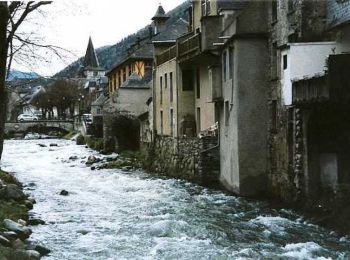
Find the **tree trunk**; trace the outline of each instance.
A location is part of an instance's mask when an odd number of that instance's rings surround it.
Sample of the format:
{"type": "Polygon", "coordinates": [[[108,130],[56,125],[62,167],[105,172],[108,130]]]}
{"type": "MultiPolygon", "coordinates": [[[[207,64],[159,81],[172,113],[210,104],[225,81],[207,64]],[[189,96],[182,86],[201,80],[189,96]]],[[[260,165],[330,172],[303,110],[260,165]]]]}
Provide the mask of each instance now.
{"type": "Polygon", "coordinates": [[[7,45],[7,34],[6,36],[8,18],[9,16],[7,2],[0,2],[0,161],[2,154],[3,150],[3,146],[5,126],[6,116],[7,100],[5,84],[6,75],[7,53],[8,50],[7,45]]]}

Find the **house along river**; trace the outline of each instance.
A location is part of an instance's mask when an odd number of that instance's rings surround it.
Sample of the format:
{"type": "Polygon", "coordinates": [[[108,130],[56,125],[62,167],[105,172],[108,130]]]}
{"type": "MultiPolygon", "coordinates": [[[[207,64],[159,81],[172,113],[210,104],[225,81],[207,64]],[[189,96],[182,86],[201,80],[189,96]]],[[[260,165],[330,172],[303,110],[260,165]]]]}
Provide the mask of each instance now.
{"type": "Polygon", "coordinates": [[[96,153],[66,140],[6,140],[2,165],[4,170],[15,172],[17,177],[25,184],[31,184],[27,191],[38,200],[32,213],[44,220],[48,224],[33,227],[33,234],[30,239],[40,243],[52,250],[51,254],[43,259],[61,260],[102,259],[350,259],[350,237],[342,237],[331,231],[311,224],[302,217],[287,210],[271,210],[264,202],[253,202],[225,194],[220,191],[208,189],[183,181],[171,179],[160,179],[142,172],[125,173],[118,170],[105,170],[93,171],[82,162],[87,156],[96,153]],[[69,196],[60,196],[59,192],[64,189],[70,192],[69,196]],[[73,155],[81,159],[73,161],[68,159],[73,155]],[[49,147],[49,143],[57,143],[59,147],[49,147]],[[47,147],[37,145],[46,143],[47,147]]]}

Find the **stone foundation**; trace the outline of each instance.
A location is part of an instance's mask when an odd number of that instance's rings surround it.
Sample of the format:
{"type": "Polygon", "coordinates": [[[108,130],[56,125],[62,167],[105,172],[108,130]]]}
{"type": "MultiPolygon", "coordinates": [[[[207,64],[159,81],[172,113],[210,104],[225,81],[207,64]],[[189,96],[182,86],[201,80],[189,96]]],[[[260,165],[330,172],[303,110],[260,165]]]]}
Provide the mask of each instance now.
{"type": "Polygon", "coordinates": [[[217,137],[189,138],[182,138],[160,137],[159,136],[155,138],[154,143],[146,148],[147,154],[145,163],[150,171],[172,177],[186,179],[207,184],[213,184],[218,182],[220,169],[219,160],[219,149],[217,137]]]}

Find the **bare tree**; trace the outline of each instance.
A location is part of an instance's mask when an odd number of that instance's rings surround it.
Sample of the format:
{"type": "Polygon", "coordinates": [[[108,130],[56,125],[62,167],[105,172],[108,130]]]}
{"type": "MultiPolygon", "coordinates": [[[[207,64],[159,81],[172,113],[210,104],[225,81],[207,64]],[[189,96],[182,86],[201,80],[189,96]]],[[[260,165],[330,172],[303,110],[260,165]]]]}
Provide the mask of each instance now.
{"type": "Polygon", "coordinates": [[[12,2],[0,1],[0,161],[2,155],[3,147],[5,124],[6,118],[7,96],[5,84],[7,73],[11,67],[14,57],[21,57],[17,55],[21,53],[26,56],[21,59],[34,58],[35,56],[35,47],[42,47],[47,48],[58,54],[59,48],[55,46],[41,44],[37,41],[33,41],[31,37],[19,33],[19,29],[24,22],[32,13],[40,10],[39,8],[52,2],[50,1],[41,1],[37,2],[31,1],[27,2],[15,1],[12,2]]]}

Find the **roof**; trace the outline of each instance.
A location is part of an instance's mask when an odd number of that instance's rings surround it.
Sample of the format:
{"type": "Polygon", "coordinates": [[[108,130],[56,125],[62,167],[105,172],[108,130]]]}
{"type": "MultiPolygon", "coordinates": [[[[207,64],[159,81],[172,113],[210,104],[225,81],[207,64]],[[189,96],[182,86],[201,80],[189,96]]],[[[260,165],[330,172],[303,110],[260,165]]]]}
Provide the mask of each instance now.
{"type": "Polygon", "coordinates": [[[152,20],[161,19],[167,19],[170,17],[168,16],[167,16],[161,4],[160,3],[155,14],[152,18],[152,20]]]}
{"type": "Polygon", "coordinates": [[[137,73],[133,72],[129,77],[120,87],[120,89],[134,89],[147,88],[147,89],[151,87],[150,81],[151,83],[151,81],[149,77],[140,77],[137,73]]]}
{"type": "Polygon", "coordinates": [[[103,94],[102,94],[90,105],[93,106],[102,106],[108,98],[108,97],[103,94]]]}
{"type": "Polygon", "coordinates": [[[89,40],[85,56],[83,62],[84,69],[89,67],[94,68],[98,68],[99,66],[99,64],[97,56],[94,48],[93,45],[91,37],[89,37],[89,40]]]}

